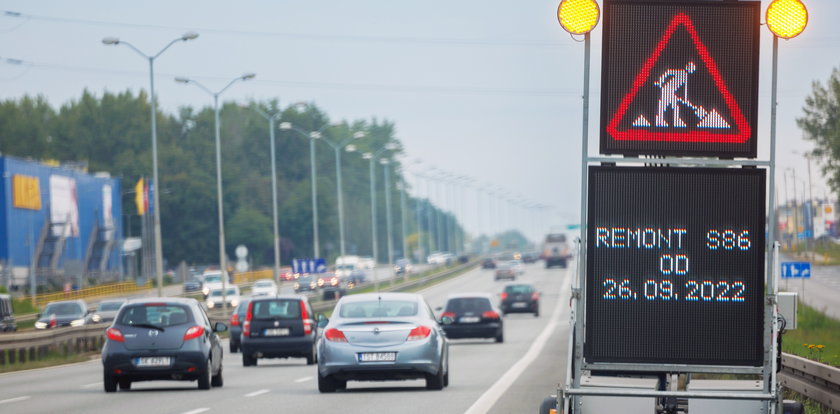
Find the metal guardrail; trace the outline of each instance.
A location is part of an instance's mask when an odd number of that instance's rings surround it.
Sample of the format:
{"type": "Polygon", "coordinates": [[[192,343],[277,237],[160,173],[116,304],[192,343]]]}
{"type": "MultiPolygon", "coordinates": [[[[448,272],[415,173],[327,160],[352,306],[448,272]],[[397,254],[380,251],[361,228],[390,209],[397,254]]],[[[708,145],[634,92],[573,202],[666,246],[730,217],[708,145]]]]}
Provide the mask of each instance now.
{"type": "Polygon", "coordinates": [[[153,288],[151,282],[142,285],[138,285],[133,282],[125,282],[95,286],[88,288],[64,292],[60,292],[41,294],[34,297],[33,305],[36,306],[54,301],[67,300],[84,299],[93,297],[117,295],[122,294],[132,293],[153,288]]]}
{"type": "Polygon", "coordinates": [[[782,358],[782,370],[779,374],[779,381],[782,386],[818,402],[824,406],[840,412],[840,368],[834,367],[791,354],[783,353],[782,358]]]}
{"type": "MultiPolygon", "coordinates": [[[[41,359],[46,356],[49,351],[59,351],[65,355],[76,353],[99,350],[104,343],[104,332],[108,324],[93,324],[79,327],[68,327],[4,334],[0,335],[0,365],[12,364],[41,359]]],[[[423,277],[394,284],[385,288],[380,291],[401,291],[424,285],[468,269],[478,263],[475,261],[423,277]]],[[[312,304],[314,312],[324,312],[333,308],[338,300],[316,301],[312,304]]],[[[221,312],[208,313],[212,322],[227,322],[227,317],[221,312]]]]}

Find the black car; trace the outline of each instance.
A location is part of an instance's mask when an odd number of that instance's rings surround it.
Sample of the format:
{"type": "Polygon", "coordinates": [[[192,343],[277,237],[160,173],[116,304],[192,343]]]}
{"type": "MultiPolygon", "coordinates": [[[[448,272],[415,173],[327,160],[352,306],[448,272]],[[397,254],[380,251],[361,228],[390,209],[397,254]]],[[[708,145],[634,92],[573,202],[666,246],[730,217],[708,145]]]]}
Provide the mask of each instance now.
{"type": "Polygon", "coordinates": [[[490,295],[482,293],[462,294],[449,297],[440,318],[444,322],[443,328],[448,338],[452,339],[467,338],[494,338],[496,342],[503,342],[503,324],[501,311],[493,304],[490,295]]]}
{"type": "Polygon", "coordinates": [[[239,351],[242,329],[242,323],[245,321],[247,308],[251,299],[243,299],[235,309],[230,319],[230,332],[229,349],[231,353],[235,353],[239,351]]]}
{"type": "Polygon", "coordinates": [[[68,326],[76,327],[85,325],[87,321],[88,310],[86,302],[82,300],[71,300],[67,301],[58,301],[48,303],[42,314],[38,314],[38,319],[33,326],[37,329],[44,329],[68,326]]]}
{"type": "Polygon", "coordinates": [[[183,291],[186,292],[190,292],[201,291],[203,286],[202,281],[198,279],[194,278],[184,282],[183,287],[183,291]]]}
{"type": "Polygon", "coordinates": [[[294,284],[294,289],[296,293],[305,292],[312,292],[316,290],[318,286],[317,283],[317,279],[314,275],[310,274],[301,274],[297,279],[294,284]]]}
{"type": "Polygon", "coordinates": [[[311,306],[307,298],[299,295],[280,295],[275,297],[254,298],[248,306],[245,319],[243,323],[240,348],[243,358],[243,366],[256,366],[259,358],[277,358],[300,357],[306,358],[307,366],[316,363],[316,342],[318,335],[318,329],[311,306]]]}
{"type": "Polygon", "coordinates": [[[174,380],[197,381],[199,389],[205,390],[223,385],[222,366],[223,350],[217,332],[227,331],[227,326],[219,321],[212,325],[200,304],[193,298],[163,298],[146,298],[128,301],[120,310],[113,324],[106,331],[106,341],[102,351],[103,383],[106,392],[115,392],[118,385],[121,390],[129,390],[133,381],[174,380]]]}
{"type": "Polygon", "coordinates": [[[496,263],[495,259],[489,257],[487,258],[482,259],[481,264],[481,268],[484,269],[495,269],[496,267],[496,263]]]}
{"type": "Polygon", "coordinates": [[[517,312],[524,313],[533,313],[535,317],[539,317],[539,294],[536,290],[533,285],[525,283],[520,283],[516,284],[508,284],[500,294],[500,308],[504,314],[517,312]]]}
{"type": "Polygon", "coordinates": [[[17,330],[16,323],[13,312],[11,296],[7,294],[0,294],[0,332],[13,332],[17,330]]]}

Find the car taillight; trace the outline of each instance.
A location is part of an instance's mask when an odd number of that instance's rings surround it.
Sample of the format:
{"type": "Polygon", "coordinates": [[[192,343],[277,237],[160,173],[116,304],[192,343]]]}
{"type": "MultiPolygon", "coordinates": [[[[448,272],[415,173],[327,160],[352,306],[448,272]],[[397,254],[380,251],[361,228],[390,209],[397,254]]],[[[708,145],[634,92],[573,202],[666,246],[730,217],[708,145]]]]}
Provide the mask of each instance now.
{"type": "Polygon", "coordinates": [[[119,329],[115,328],[110,328],[106,330],[106,334],[108,339],[119,342],[124,342],[124,337],[122,333],[119,329]]]}
{"type": "Polygon", "coordinates": [[[482,314],[483,318],[488,319],[500,319],[500,315],[497,312],[493,311],[487,311],[482,314]]]}
{"type": "Polygon", "coordinates": [[[508,296],[509,295],[505,292],[502,292],[500,296],[501,300],[506,300],[508,296]]]}
{"type": "Polygon", "coordinates": [[[301,312],[301,316],[303,321],[304,333],[306,335],[312,334],[312,321],[309,319],[307,309],[304,301],[300,301],[301,312]]]}
{"type": "Polygon", "coordinates": [[[185,332],[183,340],[188,340],[193,339],[199,337],[204,334],[205,330],[204,331],[204,327],[196,325],[191,327],[185,332]]]}
{"type": "Polygon", "coordinates": [[[417,340],[421,340],[426,338],[431,334],[431,329],[425,326],[417,326],[409,332],[408,336],[406,340],[408,341],[417,340]]]}
{"type": "Polygon", "coordinates": [[[55,313],[50,316],[49,323],[49,327],[51,328],[55,328],[57,324],[57,321],[55,313]]]}
{"type": "Polygon", "coordinates": [[[248,307],[246,313],[246,319],[244,323],[242,325],[242,334],[245,336],[250,336],[250,329],[253,312],[253,302],[249,302],[248,307]]]}
{"type": "Polygon", "coordinates": [[[325,331],[324,335],[327,340],[333,342],[342,342],[346,343],[348,341],[343,332],[334,328],[332,328],[325,331]]]}
{"type": "Polygon", "coordinates": [[[441,314],[441,318],[446,317],[448,317],[454,319],[456,318],[456,314],[453,312],[445,312],[441,314]]]}
{"type": "Polygon", "coordinates": [[[238,314],[235,313],[231,316],[230,321],[230,325],[233,326],[239,326],[240,324],[239,318],[238,314]]]}
{"type": "Polygon", "coordinates": [[[539,299],[539,294],[537,292],[533,292],[531,296],[531,300],[535,301],[539,299]]]}

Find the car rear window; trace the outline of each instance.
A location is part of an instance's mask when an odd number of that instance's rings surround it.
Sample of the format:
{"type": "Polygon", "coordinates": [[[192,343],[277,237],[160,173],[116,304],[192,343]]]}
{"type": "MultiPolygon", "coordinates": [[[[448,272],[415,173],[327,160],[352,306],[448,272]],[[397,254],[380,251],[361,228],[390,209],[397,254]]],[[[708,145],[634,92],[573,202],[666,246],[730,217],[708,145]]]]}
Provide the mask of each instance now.
{"type": "Polygon", "coordinates": [[[511,294],[517,294],[530,293],[534,290],[531,286],[527,285],[510,285],[505,287],[505,292],[511,294]]]}
{"type": "Polygon", "coordinates": [[[471,312],[483,312],[492,310],[491,304],[488,298],[480,297],[474,298],[456,298],[450,299],[447,303],[445,311],[458,313],[471,312]]]}
{"type": "Polygon", "coordinates": [[[48,305],[43,313],[47,315],[53,314],[58,315],[76,315],[85,313],[81,305],[77,303],[54,303],[48,305]]]}
{"type": "Polygon", "coordinates": [[[250,302],[251,301],[247,300],[242,302],[237,306],[236,311],[240,318],[244,318],[246,315],[248,306],[250,302]]]}
{"type": "Polygon", "coordinates": [[[119,324],[126,325],[153,325],[161,327],[166,327],[194,322],[194,320],[188,308],[182,305],[168,304],[144,304],[128,305],[123,309],[118,318],[119,324]]]}
{"type": "Polygon", "coordinates": [[[301,301],[288,299],[286,300],[261,300],[253,302],[252,315],[252,319],[256,320],[265,319],[299,319],[301,316],[301,301]]]}
{"type": "Polygon", "coordinates": [[[343,318],[371,318],[394,317],[410,317],[418,315],[418,303],[414,301],[394,300],[372,300],[370,301],[365,301],[346,303],[342,305],[339,314],[343,318]]]}

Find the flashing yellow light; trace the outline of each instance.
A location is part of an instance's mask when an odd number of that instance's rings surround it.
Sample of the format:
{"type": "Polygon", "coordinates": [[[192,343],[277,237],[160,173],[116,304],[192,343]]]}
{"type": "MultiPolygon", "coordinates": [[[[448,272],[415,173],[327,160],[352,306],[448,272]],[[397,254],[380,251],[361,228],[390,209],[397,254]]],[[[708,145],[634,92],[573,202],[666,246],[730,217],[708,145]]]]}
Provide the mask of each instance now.
{"type": "Polygon", "coordinates": [[[773,0],[766,10],[766,23],[773,34],[780,38],[789,39],[797,36],[805,29],[808,19],[808,13],[803,3],[799,0],[773,0]]]}
{"type": "Polygon", "coordinates": [[[599,7],[596,1],[592,0],[562,0],[558,7],[558,19],[562,27],[571,34],[584,34],[590,32],[597,25],[600,15],[599,7]]]}

